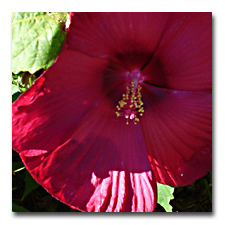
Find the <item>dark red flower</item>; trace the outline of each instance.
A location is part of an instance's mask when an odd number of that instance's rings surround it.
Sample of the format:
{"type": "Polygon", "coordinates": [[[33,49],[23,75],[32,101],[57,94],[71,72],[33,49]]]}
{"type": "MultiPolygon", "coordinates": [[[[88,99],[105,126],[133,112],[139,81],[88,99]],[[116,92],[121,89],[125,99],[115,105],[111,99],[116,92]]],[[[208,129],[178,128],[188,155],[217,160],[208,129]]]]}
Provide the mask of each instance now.
{"type": "Polygon", "coordinates": [[[13,105],[13,149],[19,153],[26,167],[35,179],[52,195],[66,204],[83,211],[153,211],[157,202],[157,191],[156,182],[174,186],[181,186],[190,184],[211,170],[212,142],[212,95],[212,13],[71,13],[71,24],[69,28],[65,46],[53,66],[44,73],[13,105]]]}

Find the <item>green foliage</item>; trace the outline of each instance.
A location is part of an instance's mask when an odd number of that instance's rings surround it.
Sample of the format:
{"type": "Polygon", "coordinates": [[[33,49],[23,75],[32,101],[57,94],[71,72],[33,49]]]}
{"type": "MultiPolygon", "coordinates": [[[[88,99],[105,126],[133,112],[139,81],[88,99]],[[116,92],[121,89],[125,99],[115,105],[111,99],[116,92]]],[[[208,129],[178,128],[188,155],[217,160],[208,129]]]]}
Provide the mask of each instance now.
{"type": "Polygon", "coordinates": [[[19,92],[17,92],[13,94],[12,97],[12,103],[17,100],[17,99],[20,95],[22,93],[19,92]]]}
{"type": "Polygon", "coordinates": [[[21,72],[17,74],[12,74],[12,94],[15,94],[16,92],[20,92],[22,93],[28,89],[32,84],[36,78],[35,74],[31,74],[28,72],[21,72]]]}
{"type": "Polygon", "coordinates": [[[55,59],[58,55],[65,38],[66,34],[61,28],[62,24],[65,23],[68,13],[57,13],[35,12],[19,12],[17,13],[12,13],[12,70],[15,75],[22,71],[27,71],[32,74],[41,69],[46,69],[50,67],[53,63],[55,59]]]}
{"type": "Polygon", "coordinates": [[[211,202],[212,202],[212,191],[210,190],[212,187],[212,171],[208,173],[208,174],[204,179],[204,181],[205,187],[208,193],[208,196],[211,202]],[[208,181],[207,179],[208,177],[208,181]]]}
{"type": "Polygon", "coordinates": [[[25,180],[26,184],[24,193],[21,200],[22,200],[30,193],[40,185],[33,179],[33,178],[28,171],[26,171],[26,175],[25,180]]]}
{"type": "Polygon", "coordinates": [[[13,95],[18,92],[19,92],[19,89],[17,85],[13,84],[12,85],[12,95],[13,95]]]}
{"type": "Polygon", "coordinates": [[[22,161],[16,161],[18,162],[13,162],[12,165],[12,169],[13,173],[15,173],[19,171],[20,171],[25,168],[25,167],[22,161]]]}
{"type": "Polygon", "coordinates": [[[12,203],[12,211],[15,212],[29,212],[29,210],[25,209],[25,208],[14,203],[12,203]]]}
{"type": "Polygon", "coordinates": [[[173,196],[174,188],[167,185],[162,185],[164,184],[157,183],[158,194],[158,198],[157,203],[161,205],[167,212],[172,212],[172,206],[168,203],[170,203],[170,199],[171,200],[175,197],[173,196]]]}

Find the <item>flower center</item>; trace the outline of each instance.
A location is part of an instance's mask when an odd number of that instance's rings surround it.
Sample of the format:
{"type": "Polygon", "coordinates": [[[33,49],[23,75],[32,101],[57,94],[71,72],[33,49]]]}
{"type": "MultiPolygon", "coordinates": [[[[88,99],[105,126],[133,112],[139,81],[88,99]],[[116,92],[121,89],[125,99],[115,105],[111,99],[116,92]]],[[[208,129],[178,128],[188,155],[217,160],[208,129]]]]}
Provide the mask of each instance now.
{"type": "Polygon", "coordinates": [[[129,124],[129,120],[131,120],[135,123],[133,124],[137,124],[139,121],[140,116],[142,116],[144,112],[143,103],[141,99],[142,96],[140,90],[142,89],[140,85],[139,86],[138,81],[134,80],[126,87],[126,93],[122,95],[122,99],[119,101],[117,107],[116,105],[117,110],[116,113],[117,117],[123,116],[125,117],[127,121],[126,123],[127,125],[129,124]]]}

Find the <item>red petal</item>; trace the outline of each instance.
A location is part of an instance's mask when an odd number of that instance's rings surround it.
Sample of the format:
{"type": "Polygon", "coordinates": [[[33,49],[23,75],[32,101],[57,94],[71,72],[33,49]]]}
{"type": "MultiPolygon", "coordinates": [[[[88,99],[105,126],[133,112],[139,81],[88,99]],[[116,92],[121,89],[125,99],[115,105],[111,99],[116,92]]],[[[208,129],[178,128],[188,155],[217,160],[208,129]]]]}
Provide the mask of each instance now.
{"type": "Polygon", "coordinates": [[[115,112],[106,110],[104,100],[97,107],[90,112],[89,116],[85,118],[67,141],[52,152],[39,157],[27,157],[22,154],[20,154],[26,166],[36,180],[52,195],[72,207],[85,211],[142,211],[153,211],[157,202],[157,190],[156,183],[152,174],[142,133],[139,126],[131,125],[127,126],[124,119],[114,116],[115,112]]]}
{"type": "Polygon", "coordinates": [[[158,47],[149,63],[142,72],[146,77],[147,82],[157,86],[171,88],[179,90],[206,90],[212,88],[212,13],[175,13],[173,18],[170,18],[169,28],[165,31],[158,47]]]}
{"type": "Polygon", "coordinates": [[[29,90],[22,95],[13,105],[13,149],[19,152],[24,163],[35,179],[39,183],[52,195],[66,204],[84,211],[153,211],[156,205],[157,199],[156,183],[151,171],[146,148],[140,127],[132,125],[127,126],[123,118],[117,118],[115,112],[115,98],[123,95],[124,70],[119,66],[106,60],[95,58],[73,51],[65,49],[60,55],[55,64],[40,77],[29,90]]]}
{"type": "Polygon", "coordinates": [[[141,121],[142,128],[145,139],[152,168],[157,181],[158,182],[173,186],[179,186],[188,185],[192,183],[197,179],[203,176],[211,170],[212,164],[212,120],[212,111],[211,107],[212,103],[212,97],[210,92],[197,92],[170,90],[150,86],[145,84],[143,88],[143,99],[145,103],[145,111],[141,121]]]}
{"type": "Polygon", "coordinates": [[[153,211],[156,204],[156,184],[150,168],[149,159],[158,182],[173,185],[188,185],[211,169],[211,60],[211,43],[209,14],[186,14],[142,13],[81,13],[72,15],[72,21],[68,35],[68,47],[73,50],[65,49],[51,68],[36,81],[34,85],[13,104],[13,148],[19,152],[26,166],[36,180],[54,196],[70,206],[85,211],[153,211]],[[117,118],[115,114],[115,105],[125,91],[126,70],[141,69],[148,61],[149,63],[143,71],[146,78],[143,88],[143,97],[145,112],[140,124],[127,126],[123,118],[117,118]],[[148,82],[156,86],[167,87],[171,89],[158,88],[147,84],[148,82]],[[185,89],[198,91],[180,91],[185,89]]]}
{"type": "Polygon", "coordinates": [[[80,51],[93,56],[110,59],[120,63],[128,70],[141,69],[149,60],[156,48],[166,27],[170,13],[132,13],[124,12],[122,13],[71,13],[71,23],[68,35],[68,43],[70,48],[80,51]]]}
{"type": "Polygon", "coordinates": [[[13,112],[13,128],[12,132],[13,148],[20,153],[26,152],[27,156],[44,154],[49,151],[52,151],[65,142],[71,135],[83,119],[88,116],[90,110],[98,105],[101,100],[109,93],[113,87],[122,81],[118,74],[122,74],[121,70],[118,66],[110,67],[108,61],[87,56],[70,50],[65,50],[59,57],[54,65],[34,83],[32,87],[23,94],[19,98],[13,105],[12,114],[13,112]],[[37,151],[34,153],[31,151],[37,151]]]}

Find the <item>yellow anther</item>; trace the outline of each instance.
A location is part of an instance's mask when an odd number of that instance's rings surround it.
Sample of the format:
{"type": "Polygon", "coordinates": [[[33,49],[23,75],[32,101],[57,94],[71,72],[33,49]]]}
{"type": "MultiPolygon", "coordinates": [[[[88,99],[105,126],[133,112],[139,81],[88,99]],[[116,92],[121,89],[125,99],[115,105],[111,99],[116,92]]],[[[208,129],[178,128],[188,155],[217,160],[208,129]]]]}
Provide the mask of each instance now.
{"type": "Polygon", "coordinates": [[[115,112],[118,118],[120,115],[120,113],[119,112],[115,112]]]}
{"type": "Polygon", "coordinates": [[[136,81],[132,81],[130,85],[126,87],[126,93],[122,95],[122,99],[119,101],[117,107],[116,105],[117,111],[116,113],[117,117],[123,116],[125,117],[127,121],[126,123],[127,125],[129,124],[129,120],[133,120],[133,122],[135,125],[140,121],[139,117],[142,116],[144,111],[143,104],[142,99],[141,101],[142,96],[140,91],[141,89],[140,85],[136,84],[136,81]]]}
{"type": "Polygon", "coordinates": [[[123,106],[127,104],[128,103],[122,100],[119,102],[120,107],[123,108],[123,106]]]}

